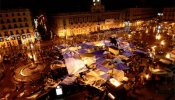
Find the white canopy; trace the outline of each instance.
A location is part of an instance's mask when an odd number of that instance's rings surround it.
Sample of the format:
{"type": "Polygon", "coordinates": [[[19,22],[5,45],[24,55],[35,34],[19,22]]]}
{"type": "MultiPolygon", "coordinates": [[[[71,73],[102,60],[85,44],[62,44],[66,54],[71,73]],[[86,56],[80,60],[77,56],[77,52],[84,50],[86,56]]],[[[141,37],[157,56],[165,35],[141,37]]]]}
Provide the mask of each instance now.
{"type": "Polygon", "coordinates": [[[77,74],[81,72],[88,70],[87,69],[84,62],[83,61],[83,60],[75,58],[67,58],[66,60],[65,58],[65,62],[68,72],[68,74],[77,74]]]}

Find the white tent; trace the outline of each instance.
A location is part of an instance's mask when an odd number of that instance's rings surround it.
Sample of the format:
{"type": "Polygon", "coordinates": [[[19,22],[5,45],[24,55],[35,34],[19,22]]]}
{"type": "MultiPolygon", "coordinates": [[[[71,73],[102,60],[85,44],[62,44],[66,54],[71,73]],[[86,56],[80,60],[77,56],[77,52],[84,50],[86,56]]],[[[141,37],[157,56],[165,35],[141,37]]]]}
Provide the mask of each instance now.
{"type": "Polygon", "coordinates": [[[68,74],[77,74],[81,72],[88,70],[87,69],[83,61],[84,60],[73,58],[67,58],[66,57],[65,62],[68,72],[68,74]]]}

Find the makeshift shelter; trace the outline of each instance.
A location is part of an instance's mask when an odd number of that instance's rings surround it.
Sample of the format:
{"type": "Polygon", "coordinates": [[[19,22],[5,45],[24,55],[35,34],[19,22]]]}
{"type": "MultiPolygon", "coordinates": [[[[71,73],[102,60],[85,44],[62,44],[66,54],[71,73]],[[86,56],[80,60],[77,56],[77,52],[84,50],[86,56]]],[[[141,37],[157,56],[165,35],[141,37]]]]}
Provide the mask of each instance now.
{"type": "Polygon", "coordinates": [[[117,64],[116,69],[119,70],[125,70],[130,68],[125,64],[123,63],[118,63],[120,64],[117,64]]]}
{"type": "Polygon", "coordinates": [[[83,60],[75,58],[66,58],[65,60],[65,64],[67,68],[68,72],[68,74],[71,74],[69,75],[74,74],[78,74],[78,73],[86,71],[87,69],[84,62],[83,61],[83,60]]]}
{"type": "Polygon", "coordinates": [[[72,77],[68,76],[65,78],[64,79],[60,84],[66,85],[70,85],[74,83],[76,81],[77,77],[73,76],[72,77]]]}
{"type": "Polygon", "coordinates": [[[114,55],[118,55],[119,54],[119,50],[118,49],[113,47],[109,47],[108,50],[110,52],[114,54],[114,55]]]}

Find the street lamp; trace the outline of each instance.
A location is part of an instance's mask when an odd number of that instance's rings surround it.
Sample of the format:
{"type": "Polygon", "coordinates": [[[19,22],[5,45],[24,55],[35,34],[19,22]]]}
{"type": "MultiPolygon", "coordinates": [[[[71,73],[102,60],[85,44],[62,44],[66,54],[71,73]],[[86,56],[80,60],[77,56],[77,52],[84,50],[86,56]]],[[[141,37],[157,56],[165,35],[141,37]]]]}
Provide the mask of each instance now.
{"type": "Polygon", "coordinates": [[[154,37],[158,40],[162,39],[161,38],[161,35],[160,34],[156,34],[156,37],[154,37]]]}
{"type": "Polygon", "coordinates": [[[164,40],[163,40],[159,43],[163,46],[165,45],[165,44],[164,40]]]}
{"type": "Polygon", "coordinates": [[[35,62],[33,53],[33,49],[34,47],[32,43],[30,41],[30,47],[29,45],[30,49],[31,55],[29,55],[29,57],[32,61],[34,63],[35,62]]]}
{"type": "Polygon", "coordinates": [[[169,59],[170,58],[170,54],[168,52],[165,57],[169,59]]]}

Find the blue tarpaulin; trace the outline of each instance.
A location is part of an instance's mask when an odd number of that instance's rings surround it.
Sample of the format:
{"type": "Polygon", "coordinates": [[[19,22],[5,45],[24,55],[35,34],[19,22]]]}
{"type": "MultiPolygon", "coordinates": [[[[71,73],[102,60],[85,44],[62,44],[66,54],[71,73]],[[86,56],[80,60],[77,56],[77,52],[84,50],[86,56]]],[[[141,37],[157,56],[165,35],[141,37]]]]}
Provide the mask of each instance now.
{"type": "Polygon", "coordinates": [[[122,63],[118,63],[120,64],[117,64],[116,69],[121,70],[125,70],[130,68],[126,65],[122,63]]]}

